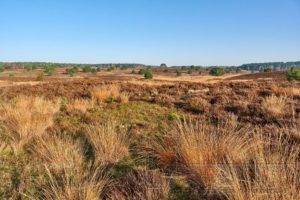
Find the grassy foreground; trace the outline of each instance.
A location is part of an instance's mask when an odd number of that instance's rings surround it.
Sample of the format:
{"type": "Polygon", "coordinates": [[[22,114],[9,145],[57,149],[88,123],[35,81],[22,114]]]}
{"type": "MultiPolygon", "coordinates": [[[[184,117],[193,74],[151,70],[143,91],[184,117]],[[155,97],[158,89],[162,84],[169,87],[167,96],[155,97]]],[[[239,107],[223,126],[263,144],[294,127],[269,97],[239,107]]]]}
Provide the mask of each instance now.
{"type": "Polygon", "coordinates": [[[239,99],[236,105],[224,104],[227,98],[233,98],[231,92],[238,94],[242,89],[237,86],[221,90],[211,87],[209,92],[195,89],[187,91],[178,89],[172,94],[159,93],[159,89],[148,88],[150,96],[141,95],[138,99],[134,88],[128,88],[114,84],[97,86],[89,91],[89,96],[80,98],[28,96],[18,95],[12,98],[3,98],[0,103],[0,199],[59,199],[68,200],[113,199],[146,199],[150,200],[167,199],[232,199],[236,200],[283,199],[300,199],[300,173],[299,158],[300,152],[298,104],[299,98],[297,91],[279,86],[272,86],[268,94],[250,88],[252,92],[242,103],[239,99]],[[219,112],[220,117],[216,118],[210,114],[219,112]],[[256,122],[265,119],[260,123],[251,123],[250,117],[256,122]],[[215,94],[223,92],[221,99],[215,94]],[[173,96],[180,96],[180,99],[173,100],[173,96]],[[209,95],[214,97],[208,99],[209,95]]]}

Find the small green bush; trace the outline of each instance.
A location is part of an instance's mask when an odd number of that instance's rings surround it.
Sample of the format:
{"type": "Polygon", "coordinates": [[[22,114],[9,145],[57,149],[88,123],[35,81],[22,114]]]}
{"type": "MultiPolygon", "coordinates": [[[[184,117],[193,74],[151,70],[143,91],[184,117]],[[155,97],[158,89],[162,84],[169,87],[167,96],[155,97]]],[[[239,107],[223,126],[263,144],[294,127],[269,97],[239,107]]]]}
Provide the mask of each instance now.
{"type": "Polygon", "coordinates": [[[194,71],[190,68],[189,70],[188,68],[188,74],[192,74],[193,72],[194,71]]]}
{"type": "Polygon", "coordinates": [[[176,113],[177,112],[172,112],[171,114],[170,112],[169,119],[172,120],[177,120],[181,119],[181,116],[176,113]]]}
{"type": "Polygon", "coordinates": [[[9,76],[10,77],[15,77],[15,74],[14,73],[10,73],[9,76]]]}
{"type": "Polygon", "coordinates": [[[1,65],[0,66],[0,72],[1,72],[5,71],[5,67],[1,65]]]}
{"type": "Polygon", "coordinates": [[[143,75],[147,72],[146,71],[145,69],[140,69],[138,73],[138,74],[143,75]]]}
{"type": "Polygon", "coordinates": [[[152,79],[153,78],[153,74],[151,69],[150,71],[149,68],[145,73],[144,75],[145,79],[152,79]]]}
{"type": "Polygon", "coordinates": [[[291,81],[300,81],[300,69],[295,69],[291,70],[289,73],[288,71],[287,78],[290,82],[291,81]]]}
{"type": "Polygon", "coordinates": [[[176,70],[176,76],[181,76],[181,72],[178,70],[176,70]]]}
{"type": "Polygon", "coordinates": [[[211,69],[210,70],[209,74],[215,76],[221,76],[225,74],[225,72],[223,68],[220,67],[216,67],[211,69]]]}

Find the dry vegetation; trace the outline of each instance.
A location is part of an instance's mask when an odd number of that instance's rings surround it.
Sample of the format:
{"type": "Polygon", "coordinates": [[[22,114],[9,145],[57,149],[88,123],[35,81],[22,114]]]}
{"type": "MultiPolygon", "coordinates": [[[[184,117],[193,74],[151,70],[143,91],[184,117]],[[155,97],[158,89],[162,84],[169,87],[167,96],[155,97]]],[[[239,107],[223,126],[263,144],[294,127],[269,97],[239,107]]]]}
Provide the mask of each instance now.
{"type": "Polygon", "coordinates": [[[281,79],[275,84],[271,81],[261,80],[245,82],[228,81],[213,84],[195,83],[175,83],[159,84],[155,81],[144,84],[135,82],[105,82],[97,80],[84,80],[29,86],[20,86],[1,88],[0,114],[0,199],[39,199],[80,200],[109,199],[113,200],[202,199],[236,200],[291,199],[300,199],[300,103],[299,84],[291,84],[281,79]]]}

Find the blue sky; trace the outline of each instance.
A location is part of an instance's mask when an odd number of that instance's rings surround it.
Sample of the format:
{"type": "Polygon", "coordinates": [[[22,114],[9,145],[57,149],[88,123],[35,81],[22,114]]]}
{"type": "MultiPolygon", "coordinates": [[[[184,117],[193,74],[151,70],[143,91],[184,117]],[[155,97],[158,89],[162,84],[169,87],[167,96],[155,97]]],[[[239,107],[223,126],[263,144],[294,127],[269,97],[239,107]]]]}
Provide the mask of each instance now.
{"type": "Polygon", "coordinates": [[[140,63],[157,65],[164,62],[170,65],[235,65],[252,62],[285,61],[293,61],[300,60],[300,0],[0,0],[0,61],[40,61],[63,62],[92,63],[140,63]]]}

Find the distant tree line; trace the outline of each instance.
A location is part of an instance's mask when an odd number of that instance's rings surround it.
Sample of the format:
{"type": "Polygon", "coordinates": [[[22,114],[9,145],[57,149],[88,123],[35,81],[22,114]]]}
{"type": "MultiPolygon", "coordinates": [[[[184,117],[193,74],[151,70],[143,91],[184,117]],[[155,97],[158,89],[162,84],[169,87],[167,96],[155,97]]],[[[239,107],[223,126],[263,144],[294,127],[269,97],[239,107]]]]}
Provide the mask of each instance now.
{"type": "Polygon", "coordinates": [[[260,63],[256,63],[244,64],[238,67],[239,69],[253,71],[263,71],[264,69],[281,70],[287,70],[294,67],[300,67],[300,61],[296,61],[298,62],[276,62],[260,63]]]}

